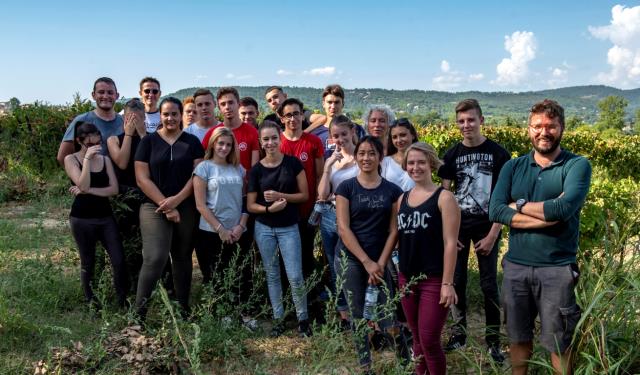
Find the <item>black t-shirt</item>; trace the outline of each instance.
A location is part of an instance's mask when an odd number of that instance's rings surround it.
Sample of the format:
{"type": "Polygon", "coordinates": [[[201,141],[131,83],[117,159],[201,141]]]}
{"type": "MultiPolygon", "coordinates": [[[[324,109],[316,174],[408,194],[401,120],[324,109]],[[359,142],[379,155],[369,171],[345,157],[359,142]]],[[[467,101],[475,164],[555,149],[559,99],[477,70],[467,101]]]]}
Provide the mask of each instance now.
{"type": "MultiPolygon", "coordinates": [[[[272,113],[264,117],[263,121],[271,121],[277,124],[281,127],[282,130],[286,129],[285,128],[284,124],[282,123],[276,113],[272,113]]],[[[305,117],[302,123],[302,128],[303,130],[310,126],[310,117],[312,113],[312,112],[308,110],[304,110],[305,117]]]]}
{"type": "MultiPolygon", "coordinates": [[[[127,187],[137,187],[134,164],[135,162],[135,157],[137,149],[141,140],[140,136],[136,134],[131,137],[131,145],[129,161],[125,169],[120,169],[118,166],[114,164],[116,177],[117,177],[119,185],[123,185],[127,187]]],[[[117,136],[121,148],[124,141],[125,135],[124,133],[117,136]]]]}
{"type": "MultiPolygon", "coordinates": [[[[399,187],[383,178],[378,186],[372,189],[364,188],[357,180],[357,176],[341,182],[335,193],[349,200],[350,228],[354,234],[359,244],[373,261],[377,261],[381,254],[388,236],[392,205],[396,202],[402,191],[399,187]]],[[[346,248],[345,253],[353,259],[358,259],[346,248]]],[[[340,246],[344,248],[344,244],[340,240],[340,246]]]]}
{"type": "Polygon", "coordinates": [[[398,215],[399,269],[405,276],[409,278],[423,274],[429,276],[442,276],[443,270],[444,248],[442,216],[438,206],[438,199],[443,188],[439,187],[426,201],[415,207],[411,207],[408,203],[409,192],[405,193],[400,204],[398,215]]]}
{"type": "Polygon", "coordinates": [[[447,151],[444,156],[444,165],[439,169],[438,174],[441,178],[454,181],[455,196],[461,210],[461,229],[471,229],[491,226],[488,217],[490,196],[496,184],[500,171],[505,163],[510,159],[510,155],[502,146],[487,138],[483,143],[475,147],[466,147],[460,142],[447,151]]]}
{"type": "MultiPolygon", "coordinates": [[[[263,191],[273,190],[282,193],[289,194],[298,193],[297,175],[304,170],[302,163],[295,157],[284,155],[282,161],[277,167],[271,168],[266,167],[260,162],[256,163],[249,172],[248,192],[257,192],[256,203],[265,206],[271,206],[273,202],[267,203],[264,197],[263,191]]],[[[288,202],[283,211],[256,214],[256,220],[265,225],[272,227],[284,227],[293,225],[298,222],[298,204],[288,202]]]]}
{"type": "MultiPolygon", "coordinates": [[[[103,197],[91,194],[80,194],[75,196],[71,209],[70,216],[77,218],[104,218],[112,215],[112,210],[108,197],[103,197]]],[[[107,161],[106,155],[103,159],[103,168],[98,172],[90,172],[90,188],[104,188],[109,186],[109,178],[106,165],[107,161]]],[[[74,155],[75,160],[78,164],[81,171],[82,169],[82,162],[74,155]]],[[[97,159],[95,156],[93,160],[97,159]]]]}
{"type": "MultiPolygon", "coordinates": [[[[147,135],[140,141],[135,156],[135,161],[145,162],[149,164],[150,175],[151,179],[163,195],[167,197],[178,194],[184,187],[191,177],[194,167],[194,160],[203,158],[204,151],[197,137],[187,133],[183,132],[172,145],[169,144],[156,132],[147,135]]],[[[147,197],[148,202],[153,202],[147,197]]]]}

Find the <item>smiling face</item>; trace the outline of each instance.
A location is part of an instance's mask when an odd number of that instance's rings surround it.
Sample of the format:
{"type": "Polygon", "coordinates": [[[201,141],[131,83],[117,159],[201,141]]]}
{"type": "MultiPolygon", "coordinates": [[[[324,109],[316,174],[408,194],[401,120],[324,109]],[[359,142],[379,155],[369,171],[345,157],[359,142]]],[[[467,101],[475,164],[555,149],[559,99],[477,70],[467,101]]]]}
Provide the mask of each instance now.
{"type": "Polygon", "coordinates": [[[353,141],[355,133],[355,128],[350,128],[346,125],[340,126],[342,125],[332,125],[330,131],[331,137],[333,141],[336,146],[342,148],[346,145],[353,145],[353,141]]]}
{"type": "Polygon", "coordinates": [[[385,113],[381,111],[372,111],[369,117],[368,122],[368,133],[373,136],[379,139],[383,138],[387,131],[389,126],[388,119],[385,113]]]}
{"type": "Polygon", "coordinates": [[[372,173],[378,171],[378,167],[381,161],[381,156],[376,149],[372,143],[365,141],[360,144],[360,146],[357,151],[356,156],[356,161],[360,170],[364,173],[372,173]]]}
{"type": "Polygon", "coordinates": [[[169,102],[164,102],[160,109],[160,117],[162,125],[162,129],[168,132],[175,132],[180,130],[180,126],[182,117],[179,106],[175,103],[169,102]]]}
{"type": "Polygon", "coordinates": [[[400,153],[404,153],[408,146],[415,142],[411,133],[406,127],[397,125],[390,129],[391,140],[393,145],[400,153]]]}
{"type": "Polygon", "coordinates": [[[243,123],[247,123],[256,126],[257,124],[257,118],[259,114],[259,112],[257,108],[256,108],[252,105],[249,105],[245,106],[240,106],[238,112],[239,110],[239,115],[241,120],[243,123]]]}
{"type": "Polygon", "coordinates": [[[139,93],[145,106],[147,112],[152,112],[157,109],[158,101],[161,95],[160,88],[158,84],[154,82],[144,82],[141,87],[139,93]]]}
{"type": "Polygon", "coordinates": [[[417,183],[425,181],[427,178],[431,180],[431,172],[432,174],[430,163],[426,154],[419,150],[412,149],[408,153],[406,159],[406,170],[410,177],[417,183]]]}
{"type": "Polygon", "coordinates": [[[534,148],[539,154],[546,155],[554,153],[559,148],[563,133],[563,128],[558,117],[550,118],[546,113],[541,113],[539,114],[532,114],[530,118],[528,131],[530,139],[534,148]]]}
{"type": "Polygon", "coordinates": [[[92,96],[95,101],[98,108],[105,111],[109,111],[112,110],[119,95],[114,85],[110,84],[106,82],[97,82],[95,86],[95,90],[92,92],[92,96]]]}
{"type": "Polygon", "coordinates": [[[297,104],[286,104],[282,110],[282,114],[281,121],[285,126],[288,131],[295,132],[299,129],[301,129],[302,121],[304,114],[300,108],[297,104]]]}
{"type": "Polygon", "coordinates": [[[266,154],[271,155],[275,154],[279,152],[280,142],[280,134],[277,129],[272,127],[267,127],[269,128],[262,129],[260,133],[260,143],[266,154]]]}
{"type": "Polygon", "coordinates": [[[233,139],[229,136],[223,136],[218,137],[213,146],[214,148],[214,156],[220,160],[227,160],[228,155],[232,151],[233,147],[233,139]]]}

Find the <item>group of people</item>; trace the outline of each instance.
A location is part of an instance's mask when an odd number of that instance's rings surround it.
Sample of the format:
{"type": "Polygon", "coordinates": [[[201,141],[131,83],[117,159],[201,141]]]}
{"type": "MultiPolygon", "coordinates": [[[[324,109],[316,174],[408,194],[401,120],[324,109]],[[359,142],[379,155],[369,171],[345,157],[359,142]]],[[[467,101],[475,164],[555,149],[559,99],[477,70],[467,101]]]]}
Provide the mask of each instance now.
{"type": "Polygon", "coordinates": [[[419,141],[415,127],[406,119],[398,119],[387,105],[372,105],[363,115],[363,127],[342,114],[346,94],[340,85],[327,85],[322,94],[323,115],[310,112],[299,99],[289,98],[280,86],[268,87],[264,100],[273,111],[258,125],[259,107],[255,98],[241,98],[235,88],[221,87],[216,94],[201,88],[182,101],[169,96],[161,100],[160,81],[148,76],[140,82],[140,98],[127,101],[121,116],[113,108],[119,96],[114,81],[103,76],[94,83],[92,95],[97,108],[76,117],[69,125],[56,156],[72,182],[69,191],[75,196],[70,215],[70,225],[80,253],[82,285],[87,302],[99,305],[92,288],[96,243],[100,240],[110,257],[118,303],[125,307],[129,280],[121,241],[139,225],[142,245],[135,300],[136,312],[144,319],[153,290],[169,264],[176,296],[184,314],[188,314],[194,248],[204,283],[210,283],[232,265],[240,275],[231,292],[247,327],[257,326],[250,306],[254,249],[260,253],[273,314],[272,337],[284,334],[283,282],[288,282],[301,336],[312,336],[311,321],[323,315],[314,302],[334,295],[342,329],[353,329],[359,363],[364,373],[372,373],[368,334],[354,328],[366,318],[374,329],[412,338],[417,374],[445,374],[446,368],[445,350],[456,350],[466,345],[466,288],[469,251],[472,247],[478,259],[486,322],[485,337],[491,359],[501,364],[504,358],[500,348],[501,313],[496,273],[502,225],[510,227],[508,252],[502,261],[504,273],[502,296],[513,374],[525,374],[532,349],[535,316],[540,316],[540,342],[551,354],[553,368],[568,373],[571,367],[571,339],[580,314],[573,290],[579,273],[576,263],[579,214],[589,188],[591,168],[587,160],[559,147],[564,129],[564,111],[557,102],[547,99],[532,106],[527,131],[534,150],[514,160],[503,147],[482,135],[483,115],[478,101],[466,98],[455,106],[456,122],[463,138],[440,158],[432,146],[419,141]],[[314,255],[314,241],[319,230],[328,277],[326,288],[311,287],[308,281],[324,270],[314,255]],[[380,308],[376,317],[370,315],[372,288],[381,306],[399,293],[401,305],[395,311],[380,308]],[[116,223],[108,198],[119,193],[130,209],[116,223]],[[449,340],[443,349],[441,337],[450,310],[454,319],[449,340]]]}

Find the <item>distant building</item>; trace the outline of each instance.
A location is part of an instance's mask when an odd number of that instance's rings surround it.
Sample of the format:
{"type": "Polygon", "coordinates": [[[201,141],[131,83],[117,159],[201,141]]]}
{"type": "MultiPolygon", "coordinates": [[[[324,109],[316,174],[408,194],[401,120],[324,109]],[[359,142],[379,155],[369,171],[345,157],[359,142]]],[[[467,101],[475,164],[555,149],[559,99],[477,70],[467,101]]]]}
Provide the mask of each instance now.
{"type": "Polygon", "coordinates": [[[0,114],[5,114],[9,112],[10,107],[10,103],[8,102],[0,102],[0,114]]]}

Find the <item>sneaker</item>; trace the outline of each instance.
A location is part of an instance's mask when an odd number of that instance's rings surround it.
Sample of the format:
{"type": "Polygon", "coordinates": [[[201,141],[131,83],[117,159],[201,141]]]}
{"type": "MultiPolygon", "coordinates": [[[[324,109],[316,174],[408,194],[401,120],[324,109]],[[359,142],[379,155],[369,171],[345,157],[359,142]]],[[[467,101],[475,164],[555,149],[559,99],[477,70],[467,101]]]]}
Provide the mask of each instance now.
{"type": "Polygon", "coordinates": [[[311,337],[313,334],[308,320],[302,320],[299,322],[298,329],[298,333],[300,337],[311,337]]]}
{"type": "Polygon", "coordinates": [[[488,351],[493,361],[500,365],[504,363],[505,357],[500,348],[499,345],[490,345],[488,351]]]}
{"type": "Polygon", "coordinates": [[[250,331],[253,332],[257,331],[259,327],[258,321],[255,319],[249,316],[244,316],[246,317],[242,317],[243,326],[250,331]]]}
{"type": "Polygon", "coordinates": [[[285,321],[274,321],[272,329],[271,328],[270,336],[274,338],[281,336],[285,331],[286,329],[284,322],[285,321]]]}
{"type": "Polygon", "coordinates": [[[224,329],[228,329],[231,328],[233,320],[232,319],[230,316],[226,316],[221,319],[221,324],[224,329]]]}
{"type": "Polygon", "coordinates": [[[464,335],[452,335],[449,339],[447,343],[444,348],[444,352],[449,352],[460,349],[465,347],[466,343],[466,336],[464,335]]]}

